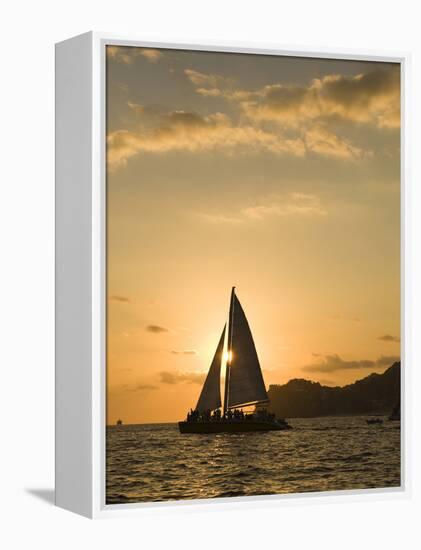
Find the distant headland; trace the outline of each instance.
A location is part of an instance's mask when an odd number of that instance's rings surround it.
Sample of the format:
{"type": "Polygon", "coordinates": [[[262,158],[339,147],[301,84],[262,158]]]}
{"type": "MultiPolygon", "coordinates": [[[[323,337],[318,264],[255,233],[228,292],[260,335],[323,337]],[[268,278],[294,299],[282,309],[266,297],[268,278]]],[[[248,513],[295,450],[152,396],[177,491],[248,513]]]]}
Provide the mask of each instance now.
{"type": "Polygon", "coordinates": [[[270,402],[267,409],[278,417],[287,418],[299,418],[325,416],[371,414],[389,414],[400,400],[400,382],[401,366],[400,362],[396,362],[382,374],[373,373],[362,379],[343,387],[334,387],[324,386],[319,383],[303,379],[293,379],[282,385],[270,385],[268,395],[270,402]]]}

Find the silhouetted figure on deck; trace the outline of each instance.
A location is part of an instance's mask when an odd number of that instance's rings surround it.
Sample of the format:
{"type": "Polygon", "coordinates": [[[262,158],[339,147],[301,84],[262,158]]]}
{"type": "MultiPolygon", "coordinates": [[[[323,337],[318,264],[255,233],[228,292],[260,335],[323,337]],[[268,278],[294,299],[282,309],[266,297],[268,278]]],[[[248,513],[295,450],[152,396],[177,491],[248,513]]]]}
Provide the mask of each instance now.
{"type": "Polygon", "coordinates": [[[190,410],[187,414],[187,422],[197,422],[199,419],[199,411],[197,410],[190,409],[190,410]]]}

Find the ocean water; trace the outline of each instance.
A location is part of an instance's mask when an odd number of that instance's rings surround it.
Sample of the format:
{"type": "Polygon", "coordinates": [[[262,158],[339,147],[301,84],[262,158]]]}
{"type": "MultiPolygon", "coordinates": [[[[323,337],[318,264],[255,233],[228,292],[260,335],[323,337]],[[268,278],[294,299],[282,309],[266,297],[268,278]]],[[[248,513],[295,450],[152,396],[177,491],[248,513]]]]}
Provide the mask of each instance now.
{"type": "Polygon", "coordinates": [[[292,430],[276,432],[202,435],[196,434],[180,435],[177,424],[124,425],[107,427],[106,478],[106,500],[108,504],[272,494],[297,493],[319,491],[395,487],[400,486],[400,423],[384,420],[383,425],[367,425],[365,417],[325,417],[308,419],[291,419],[292,430]]]}

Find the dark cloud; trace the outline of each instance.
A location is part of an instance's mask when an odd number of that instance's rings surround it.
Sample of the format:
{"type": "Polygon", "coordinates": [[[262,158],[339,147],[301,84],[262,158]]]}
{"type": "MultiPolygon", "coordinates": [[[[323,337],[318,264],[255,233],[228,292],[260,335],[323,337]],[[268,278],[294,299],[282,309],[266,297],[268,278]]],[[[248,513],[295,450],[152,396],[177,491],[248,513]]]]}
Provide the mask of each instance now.
{"type": "Polygon", "coordinates": [[[131,301],[128,297],[119,295],[111,295],[109,298],[110,303],[111,302],[126,303],[131,303],[131,301]]]}
{"type": "Polygon", "coordinates": [[[366,359],[358,360],[352,360],[350,361],[342,359],[337,353],[332,355],[324,355],[322,361],[304,366],[302,370],[306,372],[315,372],[328,373],[341,370],[358,369],[373,369],[387,367],[391,366],[395,362],[401,359],[397,356],[380,356],[376,361],[366,359]]]}
{"type": "Polygon", "coordinates": [[[398,67],[391,70],[377,70],[351,77],[340,76],[326,78],[322,80],[323,86],[322,91],[323,97],[336,104],[338,104],[349,110],[353,108],[361,109],[382,106],[386,98],[393,97],[399,94],[400,84],[400,75],[398,67]]]}
{"type": "Polygon", "coordinates": [[[131,389],[131,391],[137,392],[138,391],[148,391],[157,390],[158,388],[157,386],[150,384],[144,384],[140,383],[131,389]]]}
{"type": "Polygon", "coordinates": [[[379,340],[387,342],[396,343],[400,343],[400,337],[391,335],[389,334],[384,334],[386,335],[379,336],[378,339],[379,340]]]}
{"type": "Polygon", "coordinates": [[[194,350],[171,350],[171,354],[180,355],[195,355],[198,353],[194,350]]]}
{"type": "Polygon", "coordinates": [[[183,372],[185,373],[175,372],[176,373],[165,371],[160,372],[160,379],[161,383],[172,385],[177,384],[183,382],[199,384],[203,384],[205,377],[205,373],[183,372]]]}
{"type": "Polygon", "coordinates": [[[169,332],[167,328],[157,325],[148,325],[146,328],[147,331],[155,334],[169,332]]]}
{"type": "Polygon", "coordinates": [[[275,120],[287,125],[296,126],[298,122],[323,121],[327,122],[331,116],[354,122],[370,124],[379,127],[399,128],[400,124],[400,74],[398,66],[387,70],[377,70],[353,76],[335,75],[327,75],[320,79],[315,79],[307,86],[291,86],[280,84],[269,85],[254,93],[253,100],[246,101],[242,100],[242,105],[246,113],[253,118],[265,120],[275,120]]]}

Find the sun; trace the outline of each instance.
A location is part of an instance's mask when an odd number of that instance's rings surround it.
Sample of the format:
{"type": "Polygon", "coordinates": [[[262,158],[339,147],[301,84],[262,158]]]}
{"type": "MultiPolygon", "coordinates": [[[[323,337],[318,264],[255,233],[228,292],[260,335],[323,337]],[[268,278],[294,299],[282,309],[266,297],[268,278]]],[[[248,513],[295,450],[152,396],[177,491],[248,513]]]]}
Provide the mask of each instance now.
{"type": "Polygon", "coordinates": [[[232,362],[232,358],[233,356],[232,351],[229,351],[229,353],[226,349],[223,354],[223,361],[226,363],[230,363],[232,362]]]}

